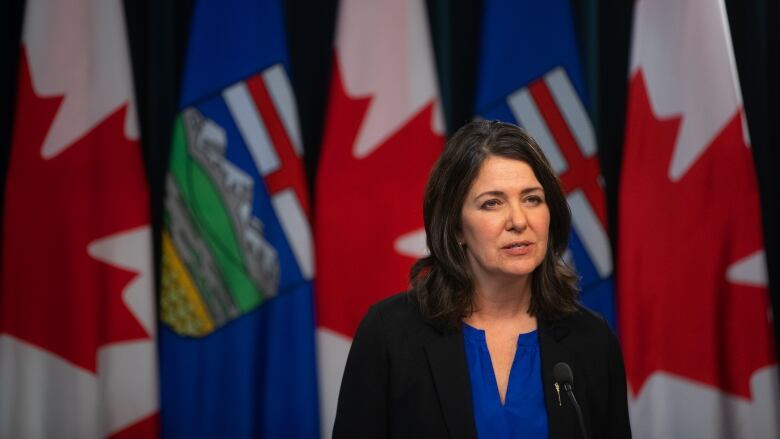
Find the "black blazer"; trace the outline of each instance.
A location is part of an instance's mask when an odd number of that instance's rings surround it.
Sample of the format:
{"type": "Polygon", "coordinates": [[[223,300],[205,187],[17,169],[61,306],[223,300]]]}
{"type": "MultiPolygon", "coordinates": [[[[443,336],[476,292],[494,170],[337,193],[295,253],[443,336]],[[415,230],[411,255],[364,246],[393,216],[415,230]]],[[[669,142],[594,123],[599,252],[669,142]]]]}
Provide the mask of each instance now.
{"type": "MultiPolygon", "coordinates": [[[[349,355],[341,386],[333,438],[477,438],[472,407],[471,388],[463,336],[460,331],[442,333],[426,322],[408,296],[402,293],[372,306],[358,328],[349,355]]],[[[554,385],[553,366],[562,361],[570,365],[574,374],[574,393],[581,407],[590,439],[631,437],[628,415],[625,372],[618,342],[603,319],[583,308],[578,313],[554,322],[538,321],[543,380],[550,438],[580,438],[576,414],[562,388],[560,403],[554,385]]]]}

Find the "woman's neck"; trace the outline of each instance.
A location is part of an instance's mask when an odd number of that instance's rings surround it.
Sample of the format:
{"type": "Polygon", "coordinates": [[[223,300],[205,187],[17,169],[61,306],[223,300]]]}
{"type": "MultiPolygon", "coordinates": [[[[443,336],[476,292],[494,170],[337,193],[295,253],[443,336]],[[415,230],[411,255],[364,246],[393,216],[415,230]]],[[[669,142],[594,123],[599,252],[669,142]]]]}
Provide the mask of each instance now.
{"type": "Polygon", "coordinates": [[[505,282],[500,282],[494,279],[490,282],[475,281],[474,300],[474,310],[470,316],[465,319],[467,324],[485,329],[495,325],[504,326],[508,325],[522,329],[532,330],[536,328],[536,320],[528,314],[531,298],[531,286],[530,275],[519,279],[515,279],[505,282]]]}

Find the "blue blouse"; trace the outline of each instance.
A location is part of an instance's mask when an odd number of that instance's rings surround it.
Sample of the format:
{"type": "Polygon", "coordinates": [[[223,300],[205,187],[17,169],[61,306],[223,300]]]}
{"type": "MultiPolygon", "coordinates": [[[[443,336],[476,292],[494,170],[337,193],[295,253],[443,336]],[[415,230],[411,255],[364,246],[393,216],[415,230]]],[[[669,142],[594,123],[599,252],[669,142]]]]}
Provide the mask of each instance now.
{"type": "Polygon", "coordinates": [[[539,347],[537,330],[519,335],[517,348],[511,369],[504,405],[502,405],[484,331],[472,327],[464,323],[463,328],[466,354],[471,384],[473,409],[478,434],[479,438],[548,438],[548,425],[544,398],[539,347]]]}

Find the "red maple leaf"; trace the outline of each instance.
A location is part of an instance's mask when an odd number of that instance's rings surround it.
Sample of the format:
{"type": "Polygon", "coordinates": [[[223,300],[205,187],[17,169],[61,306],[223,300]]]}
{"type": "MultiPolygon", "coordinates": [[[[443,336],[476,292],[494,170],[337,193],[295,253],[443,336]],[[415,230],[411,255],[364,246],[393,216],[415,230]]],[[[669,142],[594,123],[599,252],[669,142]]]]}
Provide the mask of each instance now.
{"type": "Polygon", "coordinates": [[[725,275],[729,266],[762,249],[762,235],[758,194],[751,155],[743,140],[741,119],[738,113],[728,122],[682,178],[675,183],[669,179],[670,163],[682,118],[658,119],[653,112],[641,70],[631,80],[625,154],[622,174],[619,248],[620,272],[618,277],[621,339],[623,344],[628,378],[634,394],[638,395],[649,376],[656,371],[663,371],[707,385],[739,397],[750,398],[749,380],[756,370],[775,362],[771,326],[768,320],[768,293],[766,288],[730,283],[725,275]]]}
{"type": "Polygon", "coordinates": [[[6,189],[3,243],[2,288],[0,292],[0,331],[47,350],[95,374],[98,349],[105,344],[125,340],[148,339],[149,335],[122,301],[121,295],[126,286],[137,274],[105,264],[88,255],[87,246],[94,241],[125,230],[148,224],[148,200],[138,142],[127,139],[124,134],[125,105],[110,115],[59,155],[47,160],[41,157],[41,146],[64,97],[41,97],[34,92],[25,49],[22,54],[14,136],[6,189]]]}
{"type": "Polygon", "coordinates": [[[408,271],[415,259],[398,253],[394,248],[395,241],[401,236],[422,228],[422,197],[430,169],[441,152],[443,138],[431,130],[433,103],[427,105],[369,155],[359,159],[353,155],[354,142],[372,98],[353,99],[346,94],[338,64],[335,59],[329,106],[329,115],[317,179],[317,189],[315,227],[317,267],[316,287],[318,324],[352,337],[360,321],[370,305],[383,298],[407,288],[408,271]]]}

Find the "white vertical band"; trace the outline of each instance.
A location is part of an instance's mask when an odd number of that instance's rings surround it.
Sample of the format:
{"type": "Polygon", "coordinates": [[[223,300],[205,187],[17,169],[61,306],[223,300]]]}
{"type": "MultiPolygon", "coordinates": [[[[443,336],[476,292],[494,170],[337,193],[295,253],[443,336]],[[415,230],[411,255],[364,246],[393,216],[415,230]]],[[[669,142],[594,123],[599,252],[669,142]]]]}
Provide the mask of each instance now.
{"type": "Polygon", "coordinates": [[[318,384],[319,388],[321,415],[321,437],[326,438],[332,437],[341,382],[352,341],[352,339],[342,334],[324,327],[317,327],[316,332],[318,384]]]}
{"type": "Polygon", "coordinates": [[[531,96],[527,88],[523,88],[514,92],[507,97],[507,102],[516,119],[538,143],[551,165],[554,171],[559,175],[567,170],[568,164],[563,156],[557,143],[554,139],[531,96]]]}
{"type": "Polygon", "coordinates": [[[572,222],[578,236],[583,243],[601,278],[605,278],[612,274],[613,267],[609,241],[607,234],[587,199],[581,190],[578,189],[571,192],[567,197],[568,202],[572,212],[572,222]]]}
{"type": "Polygon", "coordinates": [[[287,188],[273,195],[271,199],[274,209],[295,257],[302,274],[308,280],[312,279],[314,275],[313,249],[311,229],[306,216],[298,199],[293,189],[287,188]]]}
{"type": "Polygon", "coordinates": [[[262,77],[267,89],[281,119],[291,143],[297,155],[301,157],[303,153],[300,129],[297,116],[297,108],[293,91],[282,64],[276,64],[262,72],[262,77]]]}
{"type": "Polygon", "coordinates": [[[565,71],[562,67],[559,67],[545,75],[544,79],[546,84],[558,106],[569,128],[572,132],[584,157],[588,158],[594,155],[597,149],[594,130],[586,111],[569,78],[565,71]]]}
{"type": "Polygon", "coordinates": [[[263,176],[267,175],[280,168],[281,164],[264,125],[244,81],[241,81],[225,89],[222,94],[228,108],[236,123],[244,141],[248,148],[257,168],[263,176]]]}

